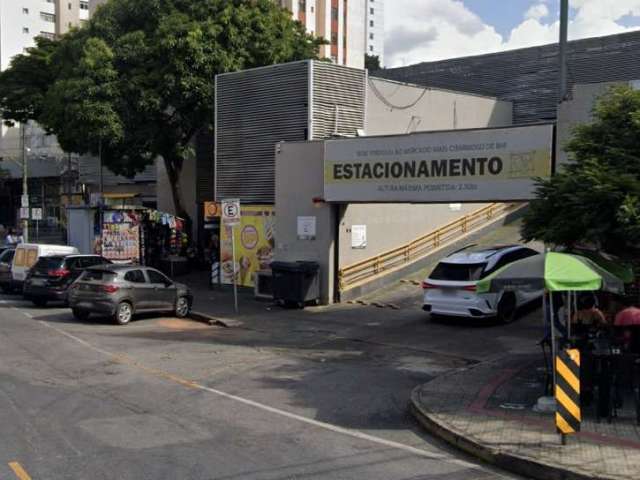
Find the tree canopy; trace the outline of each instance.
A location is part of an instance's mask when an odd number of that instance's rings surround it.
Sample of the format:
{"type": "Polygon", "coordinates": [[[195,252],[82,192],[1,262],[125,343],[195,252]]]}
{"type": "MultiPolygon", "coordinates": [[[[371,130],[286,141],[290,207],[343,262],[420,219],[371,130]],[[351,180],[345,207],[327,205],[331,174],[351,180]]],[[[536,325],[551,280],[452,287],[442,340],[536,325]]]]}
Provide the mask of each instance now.
{"type": "Polygon", "coordinates": [[[571,248],[583,244],[590,244],[619,255],[625,255],[640,246],[640,141],[640,92],[626,86],[619,86],[611,89],[597,101],[593,111],[593,122],[576,126],[571,139],[565,147],[571,163],[549,180],[538,180],[537,198],[532,202],[524,220],[522,235],[525,240],[540,240],[547,243],[571,248]]]}
{"type": "Polygon", "coordinates": [[[36,47],[14,58],[10,68],[0,75],[0,108],[3,118],[18,121],[35,120],[49,132],[56,135],[62,148],[68,152],[97,154],[102,149],[104,164],[116,173],[131,176],[153,163],[157,157],[162,157],[169,177],[177,213],[186,216],[179,189],[179,178],[183,163],[191,152],[192,140],[198,131],[211,125],[214,112],[214,79],[217,74],[261,66],[317,57],[321,40],[307,34],[303,26],[291,18],[291,14],[269,0],[111,0],[98,8],[91,20],[83,28],[74,30],[57,41],[39,39],[36,47]]]}

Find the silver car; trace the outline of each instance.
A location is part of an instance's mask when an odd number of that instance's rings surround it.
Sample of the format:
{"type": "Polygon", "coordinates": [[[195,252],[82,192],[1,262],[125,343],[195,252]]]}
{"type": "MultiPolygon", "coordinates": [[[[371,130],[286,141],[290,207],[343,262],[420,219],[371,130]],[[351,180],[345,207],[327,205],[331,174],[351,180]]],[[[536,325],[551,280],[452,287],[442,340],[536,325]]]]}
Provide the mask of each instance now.
{"type": "Polygon", "coordinates": [[[480,295],[476,293],[476,286],[478,281],[510,263],[539,254],[535,250],[519,245],[482,247],[470,246],[454,253],[443,259],[423,282],[422,287],[424,291],[423,310],[435,315],[463,317],[495,317],[506,323],[513,320],[518,308],[541,297],[543,292],[526,293],[519,291],[480,295]]]}
{"type": "Polygon", "coordinates": [[[190,313],[193,297],[187,286],[174,282],[156,269],[141,266],[103,265],[87,269],[70,288],[69,303],[75,318],[85,321],[92,314],[111,317],[120,325],[129,324],[134,314],[146,312],[171,312],[181,319],[190,313]]]}

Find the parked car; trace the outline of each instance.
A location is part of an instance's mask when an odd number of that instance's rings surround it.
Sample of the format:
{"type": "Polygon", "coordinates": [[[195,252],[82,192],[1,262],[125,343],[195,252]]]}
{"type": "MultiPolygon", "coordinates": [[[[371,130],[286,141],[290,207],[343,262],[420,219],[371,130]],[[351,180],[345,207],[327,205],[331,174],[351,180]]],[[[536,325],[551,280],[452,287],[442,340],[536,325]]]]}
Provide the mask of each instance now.
{"type": "Polygon", "coordinates": [[[513,291],[479,295],[476,291],[477,282],[510,263],[539,254],[536,250],[519,245],[481,247],[471,246],[451,254],[440,262],[422,284],[424,292],[423,310],[435,315],[484,318],[495,317],[505,323],[513,320],[518,308],[541,297],[543,291],[531,293],[513,291]]]}
{"type": "Polygon", "coordinates": [[[112,263],[100,255],[53,255],[40,257],[30,270],[24,282],[23,292],[26,299],[30,300],[37,306],[43,307],[50,301],[68,301],[68,289],[88,267],[112,263]]]}
{"type": "Polygon", "coordinates": [[[40,244],[32,244],[24,243],[16,246],[12,267],[13,289],[21,289],[29,271],[36,263],[40,257],[56,255],[65,255],[78,254],[77,248],[68,246],[40,244]]]}
{"type": "Polygon", "coordinates": [[[0,254],[0,288],[3,292],[7,293],[11,293],[14,288],[14,284],[12,274],[12,264],[15,252],[15,250],[11,248],[8,248],[3,250],[0,254]]]}
{"type": "Polygon", "coordinates": [[[92,314],[112,317],[116,323],[123,325],[130,322],[134,314],[145,312],[171,312],[181,319],[189,314],[193,299],[192,293],[187,286],[174,282],[158,270],[148,267],[112,264],[88,268],[72,286],[69,293],[69,303],[75,318],[85,321],[92,314]]]}

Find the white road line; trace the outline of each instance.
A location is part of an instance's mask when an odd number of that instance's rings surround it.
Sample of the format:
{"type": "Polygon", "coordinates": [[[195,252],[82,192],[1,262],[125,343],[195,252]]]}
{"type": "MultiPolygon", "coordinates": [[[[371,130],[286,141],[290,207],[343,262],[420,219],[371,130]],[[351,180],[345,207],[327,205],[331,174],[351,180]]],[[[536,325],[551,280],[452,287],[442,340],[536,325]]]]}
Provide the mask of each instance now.
{"type": "MultiPolygon", "coordinates": [[[[173,378],[188,384],[192,388],[211,393],[223,398],[274,414],[294,420],[326,430],[399,450],[432,460],[437,460],[467,468],[480,468],[478,465],[444,455],[430,452],[413,446],[385,439],[358,431],[319,421],[235,395],[205,386],[195,382],[184,380],[167,373],[165,378],[173,378]]],[[[39,323],[80,344],[98,353],[120,360],[124,357],[95,346],[86,341],[47,322],[40,319],[39,323]]],[[[127,362],[128,365],[150,371],[152,370],[133,362],[127,362]]]]}

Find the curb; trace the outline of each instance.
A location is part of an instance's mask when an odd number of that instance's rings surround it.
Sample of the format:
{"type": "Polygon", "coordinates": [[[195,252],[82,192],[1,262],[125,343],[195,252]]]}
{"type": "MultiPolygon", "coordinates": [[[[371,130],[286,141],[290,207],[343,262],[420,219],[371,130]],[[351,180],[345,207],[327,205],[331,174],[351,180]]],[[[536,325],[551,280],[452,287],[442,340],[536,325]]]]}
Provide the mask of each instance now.
{"type": "Polygon", "coordinates": [[[198,312],[190,312],[188,318],[198,322],[207,324],[213,326],[213,325],[222,327],[229,328],[229,325],[221,320],[205,314],[198,312]]]}
{"type": "Polygon", "coordinates": [[[452,446],[489,464],[515,474],[538,480],[620,480],[621,477],[595,476],[582,473],[537,461],[499,450],[480,443],[456,431],[444,423],[437,420],[427,409],[420,405],[420,397],[419,392],[422,387],[418,386],[412,391],[409,404],[409,410],[416,420],[431,434],[443,440],[452,446]]]}

